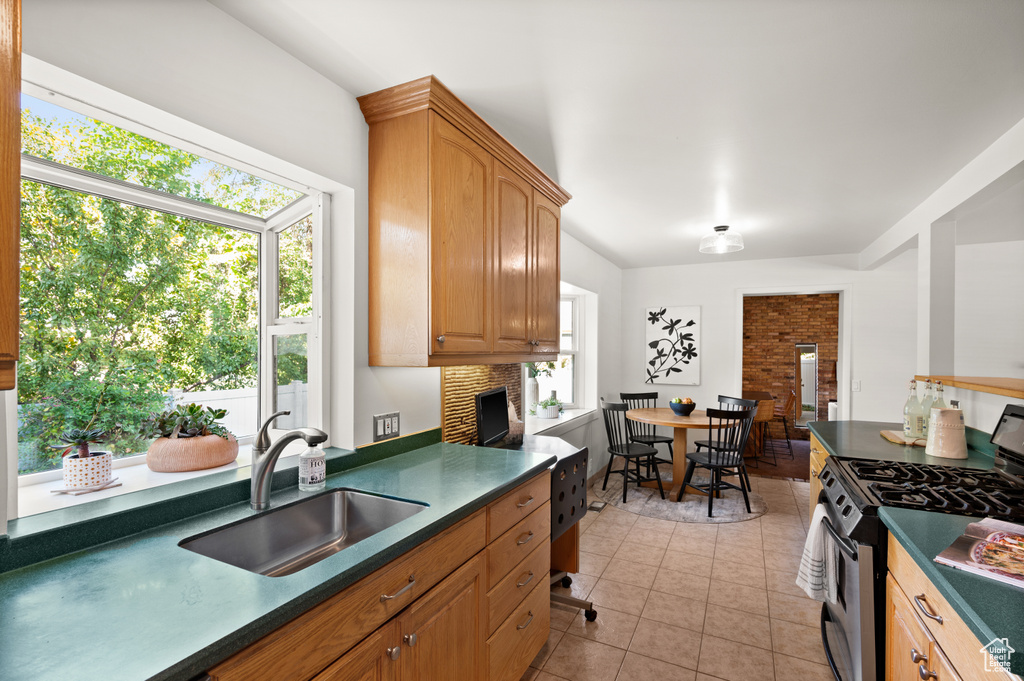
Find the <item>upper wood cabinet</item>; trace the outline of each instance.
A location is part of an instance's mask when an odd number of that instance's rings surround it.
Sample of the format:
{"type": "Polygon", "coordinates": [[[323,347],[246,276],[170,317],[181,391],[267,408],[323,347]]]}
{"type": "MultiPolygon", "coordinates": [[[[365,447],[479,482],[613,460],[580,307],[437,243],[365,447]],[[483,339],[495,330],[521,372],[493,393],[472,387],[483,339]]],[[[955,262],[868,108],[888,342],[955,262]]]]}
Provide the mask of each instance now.
{"type": "Polygon", "coordinates": [[[0,0],[0,76],[2,91],[0,95],[0,390],[14,389],[16,381],[16,363],[19,351],[19,304],[20,218],[20,108],[21,40],[20,0],[0,0]]]}
{"type": "Polygon", "coordinates": [[[559,345],[559,245],[560,209],[571,197],[432,76],[358,98],[369,128],[369,364],[380,366],[430,366],[501,363],[554,359],[559,345]]]}

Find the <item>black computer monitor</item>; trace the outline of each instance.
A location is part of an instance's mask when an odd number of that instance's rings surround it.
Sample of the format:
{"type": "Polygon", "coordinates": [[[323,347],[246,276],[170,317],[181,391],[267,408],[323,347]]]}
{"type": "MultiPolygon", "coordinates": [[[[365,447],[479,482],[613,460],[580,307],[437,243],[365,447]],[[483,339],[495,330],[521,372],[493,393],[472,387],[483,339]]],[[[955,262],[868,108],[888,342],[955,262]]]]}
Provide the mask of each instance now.
{"type": "Polygon", "coordinates": [[[478,445],[485,446],[499,441],[507,435],[509,431],[507,386],[503,386],[475,394],[478,445]]]}

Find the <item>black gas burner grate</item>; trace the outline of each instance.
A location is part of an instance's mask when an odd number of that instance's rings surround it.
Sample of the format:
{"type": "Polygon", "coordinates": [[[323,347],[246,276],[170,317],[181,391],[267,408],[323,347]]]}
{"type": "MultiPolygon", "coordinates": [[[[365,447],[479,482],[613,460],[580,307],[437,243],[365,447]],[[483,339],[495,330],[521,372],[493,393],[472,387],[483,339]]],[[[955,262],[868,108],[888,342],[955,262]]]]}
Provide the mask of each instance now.
{"type": "Polygon", "coordinates": [[[883,506],[918,509],[978,517],[991,517],[1016,522],[1024,521],[1024,488],[988,490],[957,485],[926,484],[907,482],[900,483],[872,482],[867,487],[883,506]]]}
{"type": "Polygon", "coordinates": [[[1019,489],[1020,486],[1011,479],[997,472],[921,464],[871,461],[849,461],[850,467],[858,479],[872,482],[895,483],[928,484],[971,489],[980,488],[987,491],[1019,489]]]}

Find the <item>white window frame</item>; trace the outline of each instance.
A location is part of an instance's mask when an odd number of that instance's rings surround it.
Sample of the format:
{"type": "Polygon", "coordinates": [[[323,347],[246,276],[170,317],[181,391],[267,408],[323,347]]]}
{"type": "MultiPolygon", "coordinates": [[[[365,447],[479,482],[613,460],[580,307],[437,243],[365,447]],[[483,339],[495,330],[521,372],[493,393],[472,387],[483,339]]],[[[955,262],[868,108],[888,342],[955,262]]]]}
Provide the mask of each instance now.
{"type": "MultiPolygon", "coordinates": [[[[127,103],[133,110],[131,119],[59,91],[57,87],[22,81],[22,92],[189,152],[306,194],[264,219],[22,154],[22,178],[208,223],[242,230],[259,235],[259,338],[258,417],[260,424],[271,412],[273,381],[268,369],[272,364],[272,335],[287,333],[306,333],[308,358],[308,421],[305,425],[329,431],[330,365],[327,356],[330,346],[330,327],[326,294],[331,281],[324,261],[330,250],[331,194],[229,156],[139,122],[139,111],[145,109],[158,125],[169,116],[109,90],[100,94],[112,101],[111,109],[127,103]],[[278,273],[277,244],[278,234],[309,214],[313,217],[312,316],[287,319],[278,318],[277,293],[278,273]]],[[[7,519],[17,518],[17,487],[60,477],[60,470],[17,476],[17,400],[13,390],[2,401],[7,459],[7,519]]],[[[67,91],[97,94],[98,86],[31,59],[27,65],[53,73],[67,91]]],[[[145,454],[119,459],[116,466],[145,464],[145,454]]],[[[250,443],[255,433],[239,436],[240,445],[250,443]]],[[[272,435],[284,432],[274,428],[272,435]]]]}
{"type": "Polygon", "coordinates": [[[583,401],[584,377],[585,371],[581,363],[584,359],[582,353],[583,341],[582,337],[583,331],[583,303],[582,296],[573,294],[562,294],[560,298],[560,303],[568,301],[572,303],[572,349],[561,349],[561,328],[559,334],[559,355],[572,355],[573,372],[573,402],[562,405],[567,409],[577,409],[582,407],[583,401]]]}

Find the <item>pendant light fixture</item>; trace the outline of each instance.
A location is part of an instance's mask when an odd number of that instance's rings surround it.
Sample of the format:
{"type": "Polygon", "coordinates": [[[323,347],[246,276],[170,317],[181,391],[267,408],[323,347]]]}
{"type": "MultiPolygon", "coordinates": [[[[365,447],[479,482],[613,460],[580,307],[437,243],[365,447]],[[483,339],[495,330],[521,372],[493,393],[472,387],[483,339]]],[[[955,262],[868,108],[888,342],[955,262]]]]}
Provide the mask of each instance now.
{"type": "Polygon", "coordinates": [[[700,253],[715,254],[723,254],[742,250],[744,246],[742,235],[736,232],[728,232],[729,226],[722,225],[714,227],[714,232],[702,238],[700,242],[699,249],[700,253]]]}

